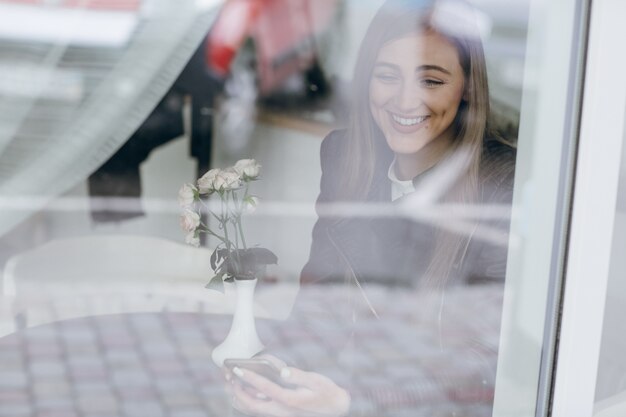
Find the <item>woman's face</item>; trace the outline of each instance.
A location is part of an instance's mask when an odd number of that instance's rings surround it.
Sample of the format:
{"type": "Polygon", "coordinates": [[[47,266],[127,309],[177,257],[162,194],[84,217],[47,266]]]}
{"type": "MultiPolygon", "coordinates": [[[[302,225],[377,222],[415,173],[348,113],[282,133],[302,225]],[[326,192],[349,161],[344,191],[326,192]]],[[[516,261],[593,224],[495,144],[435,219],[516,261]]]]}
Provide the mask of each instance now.
{"type": "Polygon", "coordinates": [[[380,50],[376,59],[369,87],[369,100],[370,110],[376,123],[382,131],[391,150],[398,155],[406,155],[417,154],[428,145],[441,138],[449,144],[455,129],[452,125],[464,95],[464,76],[456,48],[443,37],[433,32],[411,34],[388,42],[380,50]]]}

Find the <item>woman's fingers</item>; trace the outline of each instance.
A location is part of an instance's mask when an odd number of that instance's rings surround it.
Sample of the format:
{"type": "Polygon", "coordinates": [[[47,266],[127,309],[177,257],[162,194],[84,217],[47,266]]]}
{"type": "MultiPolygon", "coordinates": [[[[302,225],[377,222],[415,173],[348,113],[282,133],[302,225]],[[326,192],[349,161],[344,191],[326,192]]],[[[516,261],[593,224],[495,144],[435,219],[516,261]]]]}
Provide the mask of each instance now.
{"type": "Polygon", "coordinates": [[[281,378],[286,382],[314,390],[319,387],[326,382],[327,378],[319,374],[311,372],[307,372],[300,369],[291,367],[284,367],[281,371],[281,378]]]}
{"type": "Polygon", "coordinates": [[[291,390],[283,388],[268,379],[249,370],[237,367],[233,368],[233,373],[241,380],[269,398],[282,402],[286,399],[289,401],[290,393],[291,390]]]}
{"type": "Polygon", "coordinates": [[[327,416],[345,415],[350,406],[350,395],[328,378],[322,375],[293,368],[285,367],[282,372],[282,378],[299,387],[295,389],[284,388],[268,379],[249,370],[235,367],[233,371],[235,398],[240,401],[240,405],[235,405],[240,411],[266,416],[302,416],[306,415],[327,416]]]}
{"type": "Polygon", "coordinates": [[[286,417],[292,415],[290,410],[280,404],[270,400],[263,400],[258,398],[245,391],[239,384],[234,384],[232,391],[233,395],[233,407],[246,414],[257,416],[270,417],[286,417]]]}

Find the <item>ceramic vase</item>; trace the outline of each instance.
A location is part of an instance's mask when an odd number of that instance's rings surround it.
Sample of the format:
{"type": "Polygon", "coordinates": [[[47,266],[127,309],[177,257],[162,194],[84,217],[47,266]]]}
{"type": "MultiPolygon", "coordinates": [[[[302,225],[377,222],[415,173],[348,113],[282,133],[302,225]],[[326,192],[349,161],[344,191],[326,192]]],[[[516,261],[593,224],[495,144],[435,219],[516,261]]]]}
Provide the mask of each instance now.
{"type": "Polygon", "coordinates": [[[221,367],[225,359],[230,358],[249,358],[261,351],[264,347],[256,331],[254,312],[254,292],[258,280],[256,278],[252,280],[248,279],[235,279],[236,299],[235,309],[230,330],[224,341],[219,345],[213,349],[212,358],[216,365],[221,367]]]}

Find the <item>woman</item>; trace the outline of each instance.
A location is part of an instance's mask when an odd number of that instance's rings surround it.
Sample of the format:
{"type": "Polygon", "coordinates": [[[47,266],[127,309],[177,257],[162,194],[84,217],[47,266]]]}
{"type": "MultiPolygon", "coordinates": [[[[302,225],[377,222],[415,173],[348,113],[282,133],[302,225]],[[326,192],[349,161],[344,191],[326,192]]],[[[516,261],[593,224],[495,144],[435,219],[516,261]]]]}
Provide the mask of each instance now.
{"type": "MultiPolygon", "coordinates": [[[[349,129],[331,133],[324,141],[321,148],[322,176],[318,208],[319,219],[314,228],[310,259],[302,273],[302,283],[341,281],[346,279],[360,288],[364,282],[375,281],[400,285],[441,288],[456,284],[503,279],[506,260],[507,215],[490,221],[484,205],[510,205],[514,167],[514,150],[488,133],[489,97],[484,56],[478,30],[468,5],[458,1],[388,0],[375,17],[362,43],[355,70],[353,110],[349,129]],[[358,203],[339,207],[345,210],[333,211],[332,203],[358,203]]],[[[287,391],[249,371],[237,370],[238,375],[258,391],[258,395],[252,395],[238,384],[234,384],[235,405],[242,411],[257,415],[344,415],[350,408],[350,393],[324,376],[285,367],[284,372],[300,389],[287,391]]],[[[363,291],[363,298],[375,315],[375,310],[363,291]]]]}

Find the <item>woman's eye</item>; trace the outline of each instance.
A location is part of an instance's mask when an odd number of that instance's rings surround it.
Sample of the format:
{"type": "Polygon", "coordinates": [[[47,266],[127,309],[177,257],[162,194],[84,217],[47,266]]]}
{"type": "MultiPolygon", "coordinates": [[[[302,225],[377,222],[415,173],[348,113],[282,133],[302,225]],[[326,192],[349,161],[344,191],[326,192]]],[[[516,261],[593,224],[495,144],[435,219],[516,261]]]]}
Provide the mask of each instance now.
{"type": "Polygon", "coordinates": [[[436,87],[441,85],[444,84],[443,81],[438,80],[434,79],[423,79],[419,82],[424,86],[430,88],[436,87]]]}
{"type": "Polygon", "coordinates": [[[398,78],[395,74],[383,73],[379,73],[374,75],[376,79],[380,81],[390,83],[390,82],[394,82],[398,80],[398,78]]]}

